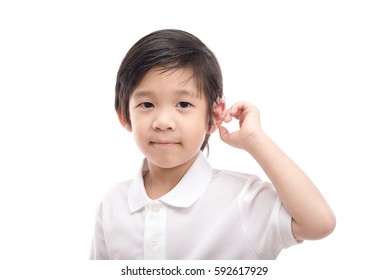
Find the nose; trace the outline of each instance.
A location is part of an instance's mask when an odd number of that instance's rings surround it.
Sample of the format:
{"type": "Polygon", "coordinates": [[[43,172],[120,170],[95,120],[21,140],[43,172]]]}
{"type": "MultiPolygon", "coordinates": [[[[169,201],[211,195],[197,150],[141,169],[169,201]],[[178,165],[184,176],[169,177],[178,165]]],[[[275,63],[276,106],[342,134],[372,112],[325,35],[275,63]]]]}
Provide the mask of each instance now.
{"type": "Polygon", "coordinates": [[[164,111],[157,114],[154,120],[152,125],[153,129],[158,131],[173,130],[176,128],[176,123],[174,120],[173,115],[168,112],[164,111]]]}

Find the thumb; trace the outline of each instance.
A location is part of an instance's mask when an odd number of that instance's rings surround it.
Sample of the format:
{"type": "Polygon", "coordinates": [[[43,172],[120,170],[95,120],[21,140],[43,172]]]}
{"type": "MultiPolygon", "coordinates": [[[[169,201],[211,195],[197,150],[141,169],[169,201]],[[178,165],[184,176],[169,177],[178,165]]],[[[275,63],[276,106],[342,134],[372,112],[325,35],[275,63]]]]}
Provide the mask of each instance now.
{"type": "Polygon", "coordinates": [[[229,143],[229,138],[230,134],[228,130],[223,126],[220,126],[219,129],[219,133],[220,137],[224,142],[229,143]]]}

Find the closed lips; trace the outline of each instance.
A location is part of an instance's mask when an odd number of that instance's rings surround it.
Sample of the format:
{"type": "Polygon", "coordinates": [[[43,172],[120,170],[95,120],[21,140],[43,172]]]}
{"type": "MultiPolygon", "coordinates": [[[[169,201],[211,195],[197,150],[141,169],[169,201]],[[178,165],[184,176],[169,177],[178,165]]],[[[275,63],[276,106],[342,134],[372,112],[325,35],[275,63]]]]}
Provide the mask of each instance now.
{"type": "Polygon", "coordinates": [[[162,140],[158,140],[156,141],[151,141],[152,144],[163,144],[167,145],[172,144],[179,144],[179,142],[175,141],[168,141],[162,140]]]}

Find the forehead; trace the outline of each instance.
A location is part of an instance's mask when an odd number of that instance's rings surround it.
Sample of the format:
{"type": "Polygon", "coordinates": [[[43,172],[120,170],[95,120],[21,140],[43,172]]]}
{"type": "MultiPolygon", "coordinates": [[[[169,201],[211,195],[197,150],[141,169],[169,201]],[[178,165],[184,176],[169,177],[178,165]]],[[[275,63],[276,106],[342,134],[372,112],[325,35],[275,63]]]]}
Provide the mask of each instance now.
{"type": "Polygon", "coordinates": [[[196,78],[194,77],[192,69],[188,68],[178,68],[158,67],[154,67],[147,72],[136,87],[133,89],[132,97],[137,97],[152,93],[165,92],[174,92],[174,93],[190,95],[193,97],[200,98],[201,96],[201,91],[199,85],[196,78]]]}

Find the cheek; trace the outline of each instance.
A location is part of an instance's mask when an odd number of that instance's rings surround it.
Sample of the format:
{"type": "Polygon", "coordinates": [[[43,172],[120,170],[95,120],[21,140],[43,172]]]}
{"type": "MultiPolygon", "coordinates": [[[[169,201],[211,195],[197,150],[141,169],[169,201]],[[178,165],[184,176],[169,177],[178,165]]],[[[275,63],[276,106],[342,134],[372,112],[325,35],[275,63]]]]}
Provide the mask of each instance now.
{"type": "Polygon", "coordinates": [[[201,138],[201,139],[205,137],[209,130],[208,127],[208,121],[203,119],[205,118],[201,116],[197,116],[197,117],[189,119],[185,121],[184,121],[180,124],[181,130],[181,134],[186,135],[186,137],[191,138],[196,141],[201,138]]]}
{"type": "Polygon", "coordinates": [[[147,124],[147,117],[141,114],[135,112],[131,112],[130,110],[130,118],[132,125],[133,130],[140,130],[144,129],[144,128],[147,124]]]}
{"type": "Polygon", "coordinates": [[[146,134],[144,129],[139,129],[139,126],[138,129],[134,129],[132,133],[133,138],[138,148],[139,148],[144,154],[149,143],[149,138],[146,134]]]}
{"type": "Polygon", "coordinates": [[[135,139],[136,140],[140,140],[144,138],[146,134],[146,133],[149,129],[148,125],[145,119],[139,118],[133,117],[135,118],[131,118],[132,128],[132,132],[135,139]]]}

